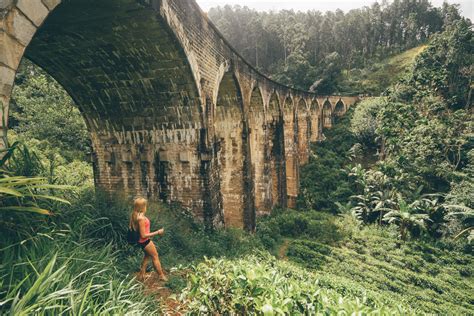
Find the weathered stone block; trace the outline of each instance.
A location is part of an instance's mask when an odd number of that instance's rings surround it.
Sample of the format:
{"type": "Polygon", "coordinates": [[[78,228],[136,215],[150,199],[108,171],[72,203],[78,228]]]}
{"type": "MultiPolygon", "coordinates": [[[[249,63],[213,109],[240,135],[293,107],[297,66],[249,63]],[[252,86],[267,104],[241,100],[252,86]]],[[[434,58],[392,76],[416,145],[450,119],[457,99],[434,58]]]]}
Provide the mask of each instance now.
{"type": "Polygon", "coordinates": [[[0,30],[0,63],[2,63],[13,69],[17,68],[22,57],[25,47],[15,40],[10,37],[6,32],[0,30]]]}
{"type": "Polygon", "coordinates": [[[42,0],[44,4],[48,7],[49,10],[53,10],[57,5],[61,3],[61,0],[42,0]]]}
{"type": "Polygon", "coordinates": [[[188,151],[184,151],[179,153],[179,157],[180,161],[186,163],[190,161],[190,155],[188,151]]]}
{"type": "Polygon", "coordinates": [[[171,160],[170,155],[168,151],[160,151],[159,154],[159,160],[165,162],[169,162],[171,160]]]}
{"type": "Polygon", "coordinates": [[[21,10],[38,28],[49,13],[48,8],[39,0],[18,0],[17,4],[17,8],[21,10]]]}
{"type": "Polygon", "coordinates": [[[0,0],[0,9],[5,9],[11,7],[13,3],[13,0],[0,0]]]}
{"type": "Polygon", "coordinates": [[[201,161],[210,161],[212,160],[212,156],[210,154],[204,153],[205,154],[201,154],[201,161]]]}
{"type": "Polygon", "coordinates": [[[143,162],[151,162],[152,160],[151,155],[149,151],[146,150],[140,153],[140,160],[143,162]]]}
{"type": "Polygon", "coordinates": [[[131,152],[129,151],[122,151],[122,161],[125,162],[131,162],[133,161],[131,152]]]}
{"type": "Polygon", "coordinates": [[[0,66],[0,94],[6,96],[10,95],[11,91],[14,81],[15,75],[15,71],[9,68],[4,66],[0,66]]]}
{"type": "Polygon", "coordinates": [[[13,9],[9,14],[7,18],[2,22],[1,28],[18,40],[22,45],[27,46],[30,41],[35,33],[36,32],[36,28],[31,21],[26,18],[18,9],[13,9]]]}
{"type": "Polygon", "coordinates": [[[108,163],[112,162],[112,154],[111,152],[107,152],[107,151],[103,153],[103,160],[106,162],[110,162],[108,163]]]}
{"type": "MultiPolygon", "coordinates": [[[[8,113],[8,111],[9,97],[5,95],[0,95],[0,122],[2,122],[2,126],[4,121],[3,117],[3,113],[8,113]]],[[[8,120],[6,120],[5,119],[6,127],[8,127],[8,120]]],[[[1,132],[3,127],[0,126],[0,132],[1,132]]],[[[8,117],[6,118],[8,119],[8,117]]],[[[1,142],[0,144],[1,146],[1,142]]],[[[2,148],[4,148],[3,146],[2,148]]]]}

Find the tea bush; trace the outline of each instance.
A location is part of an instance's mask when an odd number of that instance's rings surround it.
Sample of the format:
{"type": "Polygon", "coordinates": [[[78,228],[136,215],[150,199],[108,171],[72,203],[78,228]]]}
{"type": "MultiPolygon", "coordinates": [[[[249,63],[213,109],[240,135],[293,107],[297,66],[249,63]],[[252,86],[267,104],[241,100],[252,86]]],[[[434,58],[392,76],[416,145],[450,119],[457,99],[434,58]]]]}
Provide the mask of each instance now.
{"type": "MultiPolygon", "coordinates": [[[[391,305],[400,303],[409,306],[419,313],[462,314],[469,314],[472,310],[474,287],[474,279],[471,268],[474,264],[474,257],[449,245],[422,241],[400,242],[395,238],[397,233],[395,229],[380,228],[373,226],[352,229],[351,236],[340,241],[335,245],[322,245],[318,242],[307,240],[292,240],[288,246],[287,255],[290,260],[314,271],[322,287],[333,289],[342,295],[366,296],[369,303],[373,300],[391,305]]],[[[345,219],[336,219],[345,225],[349,222],[345,219]]]]}
{"type": "Polygon", "coordinates": [[[369,304],[365,296],[355,297],[341,295],[333,290],[329,290],[319,285],[316,275],[283,261],[279,261],[265,253],[256,253],[236,260],[220,259],[208,259],[192,268],[192,272],[188,277],[188,284],[180,296],[181,302],[187,306],[189,314],[261,314],[265,315],[326,314],[360,314],[369,315],[390,314],[395,315],[402,314],[408,310],[404,307],[396,305],[388,306],[382,303],[373,301],[369,304]]]}
{"type": "Polygon", "coordinates": [[[271,216],[260,219],[257,225],[257,235],[264,246],[268,249],[273,249],[285,238],[291,238],[304,237],[324,243],[335,243],[345,237],[343,232],[339,230],[332,215],[324,212],[308,211],[298,211],[287,209],[275,210],[271,216]]]}

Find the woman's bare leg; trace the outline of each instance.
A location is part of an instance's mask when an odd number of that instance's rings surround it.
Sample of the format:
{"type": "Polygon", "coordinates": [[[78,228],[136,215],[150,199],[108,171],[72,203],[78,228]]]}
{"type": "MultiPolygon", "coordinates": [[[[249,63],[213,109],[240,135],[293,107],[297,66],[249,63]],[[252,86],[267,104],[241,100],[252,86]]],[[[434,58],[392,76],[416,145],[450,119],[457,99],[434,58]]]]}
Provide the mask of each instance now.
{"type": "Polygon", "coordinates": [[[143,280],[144,280],[144,275],[145,277],[146,270],[150,256],[145,252],[143,260],[141,264],[141,266],[139,274],[139,278],[143,280]]]}
{"type": "Polygon", "coordinates": [[[167,280],[167,278],[164,273],[162,269],[157,250],[152,240],[145,248],[145,253],[150,257],[151,257],[153,265],[156,271],[162,280],[168,281],[167,280]]]}

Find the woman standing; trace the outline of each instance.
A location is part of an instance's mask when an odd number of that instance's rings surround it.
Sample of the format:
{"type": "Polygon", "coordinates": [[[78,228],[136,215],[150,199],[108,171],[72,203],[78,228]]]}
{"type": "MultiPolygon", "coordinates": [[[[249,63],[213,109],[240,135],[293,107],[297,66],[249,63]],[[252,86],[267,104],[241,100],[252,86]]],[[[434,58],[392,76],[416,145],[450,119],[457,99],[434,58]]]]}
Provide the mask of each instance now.
{"type": "Polygon", "coordinates": [[[162,269],[157,250],[153,242],[150,238],[155,236],[164,234],[164,230],[162,227],[159,231],[150,232],[150,220],[145,215],[147,208],[147,200],[143,198],[138,198],[134,200],[133,211],[131,215],[129,225],[130,229],[139,233],[138,245],[144,250],[144,257],[141,266],[139,277],[143,280],[147,268],[148,260],[151,258],[153,265],[161,280],[168,281],[162,269]]]}

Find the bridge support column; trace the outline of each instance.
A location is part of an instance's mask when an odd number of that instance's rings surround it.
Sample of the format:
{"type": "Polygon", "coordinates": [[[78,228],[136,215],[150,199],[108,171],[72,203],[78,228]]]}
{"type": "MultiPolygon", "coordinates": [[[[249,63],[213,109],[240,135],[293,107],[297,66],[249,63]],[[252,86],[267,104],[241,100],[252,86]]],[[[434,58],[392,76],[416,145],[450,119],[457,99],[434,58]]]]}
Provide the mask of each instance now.
{"type": "Polygon", "coordinates": [[[312,101],[309,114],[310,116],[310,122],[311,130],[310,141],[312,142],[316,142],[318,141],[320,136],[319,133],[320,132],[319,127],[319,121],[320,117],[319,112],[319,108],[316,100],[312,100],[312,101]]]}
{"type": "Polygon", "coordinates": [[[303,165],[307,163],[309,159],[309,134],[310,128],[308,128],[308,124],[309,120],[308,111],[305,100],[301,99],[298,104],[297,111],[297,122],[298,144],[298,148],[299,164],[303,165]]]}
{"type": "Polygon", "coordinates": [[[296,128],[296,119],[297,121],[294,102],[289,96],[285,101],[283,110],[285,149],[286,176],[287,196],[287,207],[291,208],[295,208],[298,194],[299,176],[298,153],[298,136],[296,128]]]}

